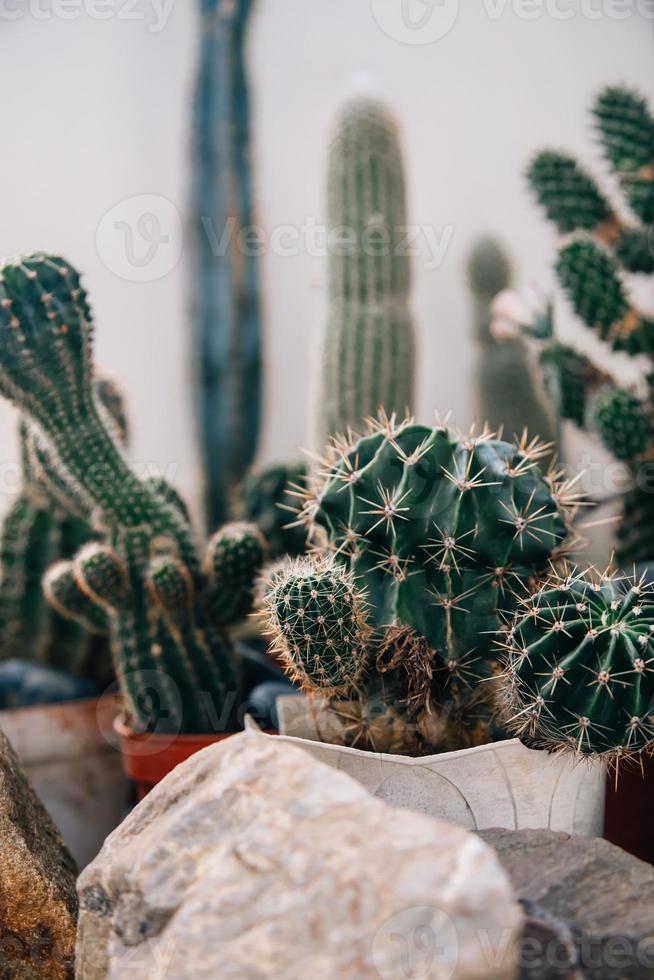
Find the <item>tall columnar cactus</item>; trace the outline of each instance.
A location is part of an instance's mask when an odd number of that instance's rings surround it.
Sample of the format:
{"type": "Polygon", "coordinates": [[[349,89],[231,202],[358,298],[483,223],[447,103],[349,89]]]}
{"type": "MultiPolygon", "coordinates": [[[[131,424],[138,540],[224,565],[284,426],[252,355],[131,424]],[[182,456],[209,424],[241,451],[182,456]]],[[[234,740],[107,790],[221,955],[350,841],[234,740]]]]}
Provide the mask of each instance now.
{"type": "Polygon", "coordinates": [[[6,263],[0,271],[0,390],[30,419],[46,442],[49,458],[64,483],[72,487],[102,533],[102,541],[87,546],[71,561],[58,563],[47,576],[46,591],[56,607],[87,623],[106,623],[110,631],[117,672],[128,701],[131,722],[137,728],[199,733],[212,732],[228,727],[239,696],[237,670],[226,626],[232,617],[247,610],[254,574],[263,554],[263,543],[256,528],[226,529],[210,540],[203,567],[197,554],[193,535],[182,506],[156,481],[141,481],[130,468],[100,411],[93,387],[91,312],[77,271],[61,258],[41,253],[6,263]],[[220,574],[223,560],[231,562],[239,575],[220,574]]]}
{"type": "Polygon", "coordinates": [[[533,595],[525,598],[506,641],[508,664],[503,686],[507,727],[536,747],[555,749],[570,748],[582,754],[598,755],[613,761],[627,754],[654,747],[654,593],[637,580],[625,585],[606,576],[598,580],[589,574],[574,572],[555,576],[533,595]]]}
{"type": "Polygon", "coordinates": [[[489,433],[460,439],[445,429],[383,419],[363,438],[337,446],[338,456],[317,493],[308,497],[303,514],[322,546],[318,553],[273,573],[264,596],[272,636],[289,670],[309,692],[321,692],[332,699],[332,706],[347,722],[348,736],[367,746],[412,753],[475,744],[497,737],[491,706],[492,682],[499,672],[496,636],[503,626],[501,615],[565,548],[569,513],[575,502],[568,489],[543,476],[537,462],[543,450],[535,443],[517,446],[494,439],[489,433]]]}
{"type": "Polygon", "coordinates": [[[551,415],[541,401],[533,375],[524,338],[519,335],[499,341],[491,332],[491,301],[510,286],[511,270],[509,259],[499,243],[494,238],[484,237],[476,242],[468,261],[468,279],[474,301],[475,329],[478,348],[477,355],[477,417],[510,438],[521,433],[526,427],[529,432],[538,434],[544,441],[554,443],[556,435],[551,415]]]}
{"type": "MultiPolygon", "coordinates": [[[[0,660],[18,659],[29,660],[74,674],[83,674],[98,678],[107,677],[103,665],[102,644],[93,640],[82,627],[64,618],[48,605],[43,592],[42,579],[49,566],[59,560],[72,557],[80,547],[92,538],[93,532],[86,519],[80,515],[74,499],[51,491],[38,434],[22,419],[19,424],[22,473],[22,487],[4,520],[0,534],[0,660]]],[[[116,425],[121,441],[126,440],[127,428],[121,395],[107,379],[99,379],[96,385],[98,399],[116,425]]]]}
{"type": "Polygon", "coordinates": [[[247,231],[253,224],[253,213],[249,105],[245,50],[248,24],[255,0],[201,0],[200,58],[194,105],[193,195],[192,216],[195,237],[194,284],[194,346],[197,381],[197,412],[204,469],[207,524],[211,528],[227,520],[230,493],[240,482],[253,459],[257,446],[260,411],[261,350],[257,259],[247,240],[247,231]]]}
{"type": "MultiPolygon", "coordinates": [[[[550,151],[539,152],[528,169],[528,180],[551,221],[565,239],[559,250],[556,265],[558,279],[576,314],[608,347],[634,355],[654,356],[654,310],[648,314],[638,308],[631,298],[628,277],[654,275],[654,119],[644,99],[628,89],[613,86],[600,93],[593,107],[594,124],[606,159],[623,192],[627,209],[616,209],[592,177],[568,154],[550,151]]],[[[586,359],[578,370],[572,370],[569,350],[558,345],[551,355],[545,354],[549,370],[559,370],[559,387],[564,415],[578,423],[583,422],[596,429],[609,449],[630,465],[633,485],[627,496],[618,533],[618,559],[624,563],[651,559],[654,552],[654,514],[650,469],[654,443],[651,419],[654,411],[650,374],[645,392],[621,389],[613,379],[586,359]]]]}
{"type": "Polygon", "coordinates": [[[404,170],[396,124],[386,107],[363,97],[348,103],[339,118],[329,153],[328,180],[329,275],[327,320],[322,351],[322,381],[318,414],[319,445],[324,446],[329,436],[360,428],[366,418],[377,414],[381,407],[402,414],[412,409],[415,359],[413,321],[409,301],[411,280],[409,259],[405,245],[407,219],[404,170]]]}

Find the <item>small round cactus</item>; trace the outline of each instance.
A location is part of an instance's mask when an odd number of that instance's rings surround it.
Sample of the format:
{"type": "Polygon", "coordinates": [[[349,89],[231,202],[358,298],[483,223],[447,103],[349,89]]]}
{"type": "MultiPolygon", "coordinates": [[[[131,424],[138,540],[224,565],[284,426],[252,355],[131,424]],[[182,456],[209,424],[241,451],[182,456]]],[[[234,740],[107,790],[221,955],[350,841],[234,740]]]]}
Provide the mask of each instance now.
{"type": "Polygon", "coordinates": [[[275,647],[292,678],[306,690],[318,688],[327,696],[344,695],[351,692],[367,667],[368,650],[367,646],[371,631],[367,618],[365,597],[345,567],[329,560],[315,563],[301,558],[273,571],[265,592],[264,605],[270,629],[275,639],[275,647]]]}
{"type": "Polygon", "coordinates": [[[590,573],[575,572],[553,577],[538,591],[524,601],[511,627],[506,641],[507,665],[502,688],[506,726],[537,748],[572,749],[583,754],[606,756],[609,760],[654,746],[654,593],[639,582],[624,583],[606,576],[595,581],[590,573]]]}

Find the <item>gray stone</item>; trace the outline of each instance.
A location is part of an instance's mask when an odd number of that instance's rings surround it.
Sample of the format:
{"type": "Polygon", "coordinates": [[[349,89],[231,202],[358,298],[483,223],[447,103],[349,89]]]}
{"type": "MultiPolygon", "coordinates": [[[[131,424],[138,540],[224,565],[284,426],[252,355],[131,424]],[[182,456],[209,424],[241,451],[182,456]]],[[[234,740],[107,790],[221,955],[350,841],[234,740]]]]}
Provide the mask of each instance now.
{"type": "Polygon", "coordinates": [[[81,905],[77,961],[79,980],[155,980],[251,980],[349,980],[401,980],[407,976],[476,980],[515,977],[513,945],[522,928],[522,913],[494,853],[476,835],[424,815],[398,810],[370,796],[358,783],[293,746],[257,734],[241,734],[202,751],[169,775],[108,839],[97,860],[84,871],[78,884],[81,905]]]}
{"type": "Polygon", "coordinates": [[[533,945],[527,942],[520,957],[525,978],[557,977],[553,969],[562,943],[569,945],[571,939],[576,949],[576,972],[562,972],[560,976],[576,976],[598,980],[652,980],[654,976],[654,868],[604,840],[538,830],[511,831],[494,828],[479,835],[492,846],[510,876],[516,892],[528,907],[527,936],[541,935],[533,945]]]}
{"type": "Polygon", "coordinates": [[[63,980],[73,975],[77,906],[75,886],[76,871],[75,864],[52,821],[28,783],[8,739],[0,731],[0,979],[5,980],[63,980]]]}

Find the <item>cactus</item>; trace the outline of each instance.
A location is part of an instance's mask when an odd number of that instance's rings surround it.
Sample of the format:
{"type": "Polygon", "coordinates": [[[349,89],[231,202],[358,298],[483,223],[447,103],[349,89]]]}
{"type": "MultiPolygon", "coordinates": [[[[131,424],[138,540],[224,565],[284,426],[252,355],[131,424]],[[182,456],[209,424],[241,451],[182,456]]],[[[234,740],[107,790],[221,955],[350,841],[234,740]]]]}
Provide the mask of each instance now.
{"type": "Polygon", "coordinates": [[[511,608],[514,593],[545,572],[549,562],[565,550],[570,511],[575,501],[568,487],[543,476],[537,464],[543,450],[536,442],[514,445],[493,439],[489,433],[459,439],[447,430],[381,418],[364,437],[347,444],[336,442],[337,454],[322,485],[308,495],[302,514],[322,547],[313,555],[276,570],[270,578],[262,600],[276,647],[291,674],[307,691],[327,694],[339,715],[357,719],[350,732],[367,748],[393,745],[393,751],[423,752],[476,744],[499,736],[491,706],[492,681],[499,673],[494,637],[502,627],[501,610],[511,608]]]}
{"type": "Polygon", "coordinates": [[[249,475],[244,482],[241,495],[242,499],[241,511],[243,519],[258,526],[267,543],[269,557],[273,560],[286,555],[293,557],[303,554],[307,549],[307,530],[295,520],[298,496],[306,490],[309,478],[308,467],[304,463],[274,464],[249,475]]]}
{"type": "Polygon", "coordinates": [[[318,415],[319,445],[324,447],[329,437],[361,426],[366,418],[376,414],[381,407],[402,414],[412,408],[414,381],[414,335],[410,302],[410,263],[403,242],[406,236],[406,212],[404,172],[396,123],[386,108],[368,98],[358,98],[348,103],[339,118],[329,153],[328,176],[328,219],[329,237],[328,311],[322,353],[322,379],[318,415]]]}
{"type": "Polygon", "coordinates": [[[508,438],[520,433],[526,428],[548,442],[555,442],[555,433],[552,419],[539,397],[528,357],[525,341],[520,335],[499,342],[492,334],[490,328],[490,304],[496,295],[509,288],[511,276],[510,263],[500,244],[490,237],[477,240],[468,260],[468,278],[475,305],[476,335],[478,345],[477,376],[477,418],[495,430],[501,430],[508,438]]]}
{"type": "MultiPolygon", "coordinates": [[[[556,265],[557,277],[577,316],[611,349],[652,358],[654,351],[654,319],[634,304],[623,275],[654,275],[652,224],[654,220],[654,119],[644,99],[627,88],[610,87],[601,92],[592,108],[595,126],[605,158],[624,195],[631,216],[623,218],[624,208],[616,208],[590,175],[570,155],[549,151],[539,153],[528,168],[528,179],[547,216],[566,239],[559,249],[556,265]]],[[[543,352],[546,365],[561,369],[560,386],[564,402],[564,416],[595,429],[608,449],[629,465],[633,483],[625,500],[617,543],[617,560],[624,565],[652,558],[652,543],[648,529],[654,522],[648,470],[654,445],[650,420],[653,411],[651,384],[644,397],[640,391],[623,389],[608,375],[585,358],[575,367],[572,355],[561,357],[561,344],[557,353],[543,352]]]]}
{"type": "MultiPolygon", "coordinates": [[[[212,539],[204,569],[200,564],[191,528],[174,495],[161,491],[160,481],[141,481],[130,468],[100,410],[93,386],[91,312],[76,269],[59,257],[40,253],[6,263],[0,271],[0,390],[36,425],[46,442],[49,459],[64,483],[74,488],[84,507],[91,511],[103,540],[87,546],[70,561],[58,563],[48,574],[44,588],[57,607],[84,622],[107,621],[117,673],[128,705],[129,720],[136,729],[199,733],[229,729],[239,693],[237,667],[226,626],[232,614],[243,614],[253,590],[244,577],[220,576],[219,552],[224,539],[212,539]]],[[[257,528],[249,528],[224,548],[226,560],[236,563],[243,575],[256,550],[262,559],[264,545],[257,528]]]]}
{"type": "Polygon", "coordinates": [[[506,725],[535,748],[572,749],[578,753],[600,756],[612,761],[654,746],[654,593],[635,579],[626,590],[623,584],[607,575],[596,581],[591,574],[573,571],[553,576],[538,592],[524,599],[506,642],[508,662],[502,688],[506,725]]]}
{"type": "Polygon", "coordinates": [[[204,470],[207,525],[214,528],[226,520],[231,491],[240,483],[255,454],[259,430],[261,369],[258,261],[245,238],[253,223],[249,101],[244,48],[254,0],[201,0],[201,50],[194,105],[193,222],[195,235],[194,288],[194,341],[197,383],[197,413],[204,470]],[[227,243],[225,251],[219,251],[223,238],[227,243]]]}
{"type": "MultiPolygon", "coordinates": [[[[37,433],[22,419],[19,423],[22,469],[22,487],[4,520],[0,537],[0,660],[31,660],[48,667],[104,681],[108,679],[106,645],[98,640],[104,630],[96,624],[88,627],[93,636],[49,607],[43,592],[42,579],[50,564],[70,557],[94,535],[84,517],[77,516],[75,502],[63,492],[53,496],[50,490],[37,433]]],[[[96,386],[98,400],[115,424],[121,440],[126,442],[127,428],[121,395],[108,379],[98,379],[96,386]]]]}

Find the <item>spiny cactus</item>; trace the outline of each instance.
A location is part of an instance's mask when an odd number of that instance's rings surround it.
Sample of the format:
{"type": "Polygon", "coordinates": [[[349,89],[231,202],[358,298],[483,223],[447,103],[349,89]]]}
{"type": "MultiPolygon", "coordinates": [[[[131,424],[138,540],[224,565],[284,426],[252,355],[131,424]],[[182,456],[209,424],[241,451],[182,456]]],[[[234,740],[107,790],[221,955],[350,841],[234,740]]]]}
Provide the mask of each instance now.
{"type": "MultiPolygon", "coordinates": [[[[230,617],[222,610],[245,610],[243,595],[249,583],[218,575],[215,538],[205,572],[197,554],[192,530],[174,495],[161,490],[151,481],[141,481],[130,468],[103,417],[93,388],[91,311],[77,271],[60,257],[40,253],[6,263],[0,271],[0,391],[37,425],[47,445],[48,456],[65,483],[72,486],[102,534],[102,542],[89,546],[68,562],[58,564],[46,580],[46,589],[61,609],[82,620],[107,619],[116,668],[128,706],[129,719],[137,730],[162,730],[204,733],[228,729],[238,697],[238,669],[225,626],[230,617]],[[211,613],[221,609],[220,622],[211,613]]],[[[264,545],[257,528],[249,528],[250,559],[258,544],[262,558],[264,545]]],[[[241,531],[239,547],[245,548],[248,532],[241,531]]]]}
{"type": "Polygon", "coordinates": [[[490,331],[492,299],[510,286],[511,268],[508,257],[498,242],[491,237],[483,237],[475,243],[468,260],[468,279],[475,306],[476,336],[478,345],[477,376],[477,417],[495,430],[501,430],[509,439],[526,428],[548,442],[555,442],[555,433],[552,418],[539,397],[524,338],[520,335],[499,342],[490,331]]]}
{"type": "MultiPolygon", "coordinates": [[[[654,119],[644,99],[627,88],[609,87],[600,93],[593,107],[594,123],[604,155],[625,196],[630,213],[627,219],[622,217],[623,209],[616,208],[591,176],[570,155],[549,151],[539,153],[528,168],[528,179],[546,214],[566,240],[559,250],[556,266],[557,277],[576,314],[611,348],[633,355],[654,355],[654,316],[638,308],[632,299],[624,274],[651,276],[654,272],[654,119]]],[[[587,358],[576,368],[570,356],[563,359],[557,355],[548,359],[549,368],[559,367],[565,417],[596,427],[607,448],[628,464],[634,481],[618,532],[617,559],[623,564],[652,558],[652,540],[646,529],[654,523],[648,471],[654,446],[649,421],[653,411],[651,386],[643,401],[639,392],[622,390],[605,372],[596,368],[587,358]],[[599,409],[587,414],[586,403],[595,403],[600,388],[599,409]],[[629,436],[622,442],[620,432],[629,436]]]]}
{"type": "MultiPolygon", "coordinates": [[[[108,650],[98,637],[105,631],[96,624],[89,628],[93,638],[81,626],[66,619],[49,606],[43,593],[42,580],[47,568],[57,561],[71,557],[94,534],[88,522],[79,515],[75,500],[63,492],[52,493],[38,433],[22,419],[19,424],[22,473],[22,488],[5,518],[0,535],[0,660],[30,660],[55,669],[104,681],[108,679],[108,650]]],[[[126,441],[127,428],[122,399],[114,385],[106,379],[97,379],[96,390],[98,399],[116,426],[121,440],[126,441]]]]}
{"type": "Polygon", "coordinates": [[[249,475],[244,482],[240,495],[242,503],[239,510],[244,519],[258,526],[268,545],[269,558],[274,560],[286,555],[293,557],[304,553],[307,549],[307,530],[295,520],[298,496],[307,489],[309,476],[308,468],[304,462],[289,464],[273,464],[249,475]]]}
{"type": "Polygon", "coordinates": [[[384,746],[383,730],[392,739],[393,751],[430,751],[482,743],[498,736],[491,709],[492,680],[499,671],[494,637],[503,626],[500,611],[511,607],[514,593],[539,576],[566,546],[569,512],[576,502],[568,487],[543,476],[537,464],[544,448],[535,442],[517,446],[494,439],[489,433],[460,439],[447,430],[381,418],[362,439],[336,444],[337,454],[320,487],[308,496],[302,513],[321,546],[319,553],[273,573],[263,597],[273,639],[290,672],[309,691],[327,693],[340,716],[358,719],[350,734],[366,748],[384,746]]]}
{"type": "Polygon", "coordinates": [[[539,591],[525,599],[506,640],[508,663],[503,685],[504,707],[507,726],[533,746],[554,749],[570,748],[580,753],[603,756],[612,762],[622,756],[654,747],[654,592],[637,580],[625,584],[604,575],[600,580],[588,573],[570,572],[553,576],[539,591]]]}
{"type": "Polygon", "coordinates": [[[330,148],[328,170],[328,226],[330,233],[328,312],[322,352],[322,382],[318,409],[319,445],[324,446],[330,436],[360,427],[367,416],[376,415],[380,407],[402,414],[412,408],[414,380],[414,340],[412,315],[409,301],[411,281],[409,258],[403,244],[407,226],[404,173],[397,127],[387,108],[364,97],[348,102],[340,116],[330,148]]]}
{"type": "Polygon", "coordinates": [[[197,412],[204,472],[207,525],[214,528],[226,520],[231,493],[239,485],[255,455],[258,438],[261,394],[261,353],[258,260],[246,237],[253,224],[253,202],[248,84],[245,49],[249,21],[255,0],[201,0],[201,48],[194,104],[193,195],[192,214],[195,235],[194,288],[194,345],[197,381],[197,412]]]}

